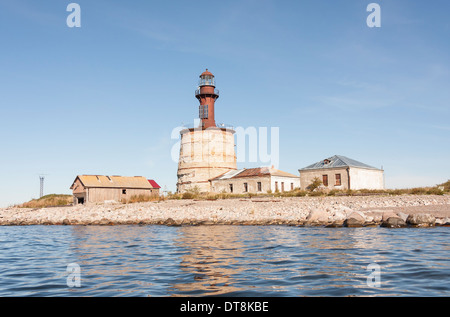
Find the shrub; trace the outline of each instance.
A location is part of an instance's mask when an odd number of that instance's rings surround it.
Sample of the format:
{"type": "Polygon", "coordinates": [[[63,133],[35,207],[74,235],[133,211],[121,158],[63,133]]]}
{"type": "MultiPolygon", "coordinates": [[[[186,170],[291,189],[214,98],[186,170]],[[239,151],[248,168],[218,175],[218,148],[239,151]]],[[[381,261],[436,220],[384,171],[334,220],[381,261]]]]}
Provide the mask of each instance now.
{"type": "Polygon", "coordinates": [[[407,190],[403,189],[394,189],[392,190],[388,190],[388,193],[391,195],[399,195],[406,194],[407,192],[407,190]]]}
{"type": "Polygon", "coordinates": [[[183,193],[181,197],[183,199],[192,199],[196,196],[191,192],[187,191],[188,192],[183,193]]]}
{"type": "Polygon", "coordinates": [[[303,190],[297,189],[293,191],[292,192],[292,196],[298,197],[302,197],[306,196],[308,192],[303,190]]]}
{"type": "Polygon", "coordinates": [[[165,198],[169,199],[178,200],[182,199],[182,195],[178,193],[173,193],[172,195],[172,193],[166,196],[168,197],[165,198]]]}
{"type": "Polygon", "coordinates": [[[220,194],[217,194],[209,193],[206,195],[206,199],[209,200],[216,200],[220,198],[221,197],[220,194]]]}
{"type": "Polygon", "coordinates": [[[329,196],[335,196],[338,192],[338,190],[333,189],[331,190],[326,194],[329,196]]]}
{"type": "Polygon", "coordinates": [[[412,188],[410,191],[411,194],[418,195],[422,195],[427,193],[427,189],[425,188],[412,188]]]}
{"type": "Polygon", "coordinates": [[[442,184],[441,184],[437,186],[441,186],[444,187],[444,191],[449,192],[450,190],[450,180],[448,180],[448,181],[442,184]]]}
{"type": "Polygon", "coordinates": [[[440,190],[438,187],[434,187],[427,190],[426,194],[431,195],[444,195],[444,191],[440,190]]]}
{"type": "Polygon", "coordinates": [[[307,186],[307,189],[312,192],[313,191],[318,188],[323,184],[321,180],[317,177],[315,177],[310,184],[310,185],[307,186]]]}
{"type": "Polygon", "coordinates": [[[126,203],[124,204],[130,203],[149,202],[154,201],[158,201],[165,200],[164,196],[152,195],[132,195],[128,200],[126,199],[122,199],[122,203],[126,203]]]}

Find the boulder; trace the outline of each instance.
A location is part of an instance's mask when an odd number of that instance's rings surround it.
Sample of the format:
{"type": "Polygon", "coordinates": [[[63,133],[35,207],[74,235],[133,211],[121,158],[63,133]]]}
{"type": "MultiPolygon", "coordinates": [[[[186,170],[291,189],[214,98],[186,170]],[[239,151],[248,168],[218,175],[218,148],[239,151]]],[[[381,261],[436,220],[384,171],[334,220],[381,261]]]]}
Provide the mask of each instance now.
{"type": "Polygon", "coordinates": [[[448,217],[444,218],[436,218],[435,225],[438,226],[450,226],[450,218],[448,217]]]}
{"type": "Polygon", "coordinates": [[[409,215],[402,212],[399,212],[396,214],[406,222],[407,219],[409,215]]]}
{"type": "Polygon", "coordinates": [[[387,221],[388,218],[393,217],[399,217],[394,211],[390,210],[387,210],[383,212],[381,222],[383,222],[387,221]]]}
{"type": "Polygon", "coordinates": [[[169,226],[180,226],[180,224],[176,222],[173,218],[170,218],[166,219],[163,223],[164,225],[169,226]]]}
{"type": "Polygon", "coordinates": [[[71,225],[71,223],[69,219],[65,218],[62,222],[63,225],[71,225]]]}
{"type": "Polygon", "coordinates": [[[380,224],[382,221],[382,217],[383,213],[382,212],[374,211],[369,211],[366,215],[366,222],[371,222],[375,224],[380,224]]]}
{"type": "Polygon", "coordinates": [[[362,212],[354,211],[348,215],[346,220],[344,221],[344,225],[347,227],[361,227],[364,225],[365,221],[365,217],[363,213],[362,212]]]}
{"type": "Polygon", "coordinates": [[[333,213],[331,221],[334,222],[344,222],[347,217],[346,213],[344,211],[340,210],[337,210],[333,213]]]}
{"type": "Polygon", "coordinates": [[[114,225],[114,223],[110,220],[106,218],[103,218],[97,221],[94,221],[94,224],[97,225],[107,226],[110,225],[114,225]]]}
{"type": "Polygon", "coordinates": [[[418,213],[420,214],[412,214],[407,217],[406,222],[412,226],[419,227],[427,227],[434,226],[436,221],[436,219],[433,215],[422,213],[418,213]]]}
{"type": "Polygon", "coordinates": [[[382,227],[393,228],[402,228],[407,226],[405,221],[401,218],[397,216],[392,216],[394,217],[390,217],[385,220],[383,220],[380,226],[382,227]]]}
{"type": "Polygon", "coordinates": [[[313,208],[310,212],[306,219],[306,223],[311,225],[312,224],[318,225],[327,224],[329,215],[326,211],[324,207],[324,209],[320,208],[313,208]]]}
{"type": "Polygon", "coordinates": [[[344,221],[342,220],[336,220],[338,221],[333,221],[333,222],[327,225],[325,226],[329,228],[334,228],[343,227],[344,225],[344,221]]]}

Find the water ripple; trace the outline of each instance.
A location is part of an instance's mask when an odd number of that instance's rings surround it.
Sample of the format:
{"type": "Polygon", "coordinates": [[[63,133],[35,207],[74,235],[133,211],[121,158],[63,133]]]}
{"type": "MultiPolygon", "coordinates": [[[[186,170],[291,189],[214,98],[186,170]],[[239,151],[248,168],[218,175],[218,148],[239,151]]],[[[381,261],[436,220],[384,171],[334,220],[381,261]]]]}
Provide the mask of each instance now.
{"type": "Polygon", "coordinates": [[[281,226],[208,226],[186,227],[144,226],[32,226],[28,227],[0,227],[1,250],[0,255],[0,296],[268,296],[450,296],[449,228],[420,229],[352,228],[305,228],[281,226]],[[71,262],[80,266],[81,288],[69,287],[66,280],[68,275],[67,266],[71,262]],[[369,264],[380,265],[379,284],[376,288],[368,282],[372,271],[366,270],[369,264]]]}

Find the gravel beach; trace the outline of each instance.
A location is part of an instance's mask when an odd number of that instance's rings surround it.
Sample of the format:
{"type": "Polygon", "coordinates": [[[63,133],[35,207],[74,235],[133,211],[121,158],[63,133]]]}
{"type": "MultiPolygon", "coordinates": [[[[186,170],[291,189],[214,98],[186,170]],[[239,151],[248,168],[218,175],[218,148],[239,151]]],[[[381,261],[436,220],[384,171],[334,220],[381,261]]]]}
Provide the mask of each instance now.
{"type": "Polygon", "coordinates": [[[346,196],[270,198],[233,199],[215,200],[168,200],[157,202],[152,202],[129,204],[103,204],[31,209],[12,207],[0,209],[0,225],[110,225],[133,224],[189,225],[239,224],[244,225],[310,225],[335,227],[346,226],[369,226],[386,224],[388,219],[397,227],[408,225],[423,226],[450,225],[450,195],[402,195],[400,196],[346,196]]]}

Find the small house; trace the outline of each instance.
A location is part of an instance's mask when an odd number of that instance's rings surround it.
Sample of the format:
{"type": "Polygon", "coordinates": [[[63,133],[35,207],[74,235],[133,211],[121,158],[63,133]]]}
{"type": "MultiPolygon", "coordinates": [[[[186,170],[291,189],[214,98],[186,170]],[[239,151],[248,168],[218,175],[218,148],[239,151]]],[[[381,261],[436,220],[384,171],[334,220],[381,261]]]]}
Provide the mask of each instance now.
{"type": "Polygon", "coordinates": [[[384,171],[366,164],[346,157],[341,155],[336,155],[317,162],[299,170],[300,174],[301,189],[306,189],[313,181],[317,176],[322,182],[323,186],[327,189],[345,190],[349,189],[353,190],[364,189],[384,189],[384,171]]]}
{"type": "Polygon", "coordinates": [[[300,187],[300,180],[298,176],[272,168],[266,167],[257,167],[259,168],[254,168],[233,170],[210,180],[212,192],[221,193],[221,192],[228,193],[242,194],[247,193],[256,193],[281,192],[293,190],[300,187]]]}
{"type": "Polygon", "coordinates": [[[93,203],[103,203],[106,201],[114,201],[119,202],[126,201],[134,196],[159,196],[160,186],[153,180],[149,180],[144,177],[140,176],[129,177],[119,176],[89,175],[78,175],[70,188],[73,192],[74,201],[74,205],[78,204],[93,203]]]}

